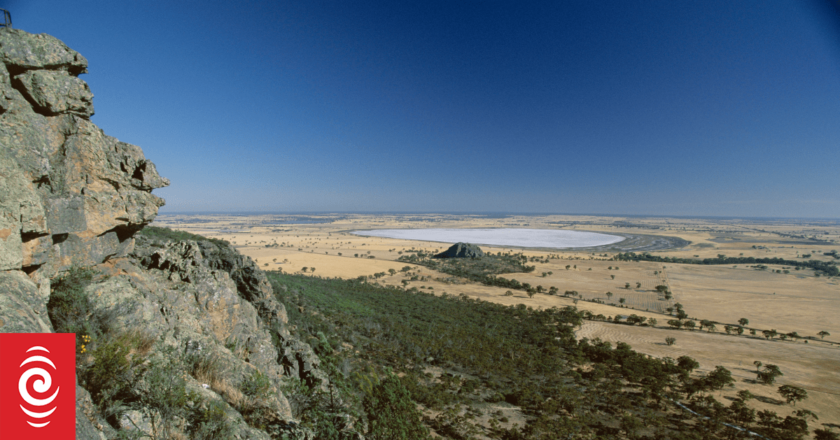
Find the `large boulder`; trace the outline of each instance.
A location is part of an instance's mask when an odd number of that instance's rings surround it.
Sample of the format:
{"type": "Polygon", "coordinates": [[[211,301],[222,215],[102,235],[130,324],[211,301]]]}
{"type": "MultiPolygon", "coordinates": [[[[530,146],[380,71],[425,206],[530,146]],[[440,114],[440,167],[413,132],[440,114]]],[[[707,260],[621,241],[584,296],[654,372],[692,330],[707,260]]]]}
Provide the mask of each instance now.
{"type": "Polygon", "coordinates": [[[445,251],[434,256],[436,258],[477,258],[485,255],[483,251],[476,245],[465,243],[460,243],[460,242],[453,245],[445,251]]]}

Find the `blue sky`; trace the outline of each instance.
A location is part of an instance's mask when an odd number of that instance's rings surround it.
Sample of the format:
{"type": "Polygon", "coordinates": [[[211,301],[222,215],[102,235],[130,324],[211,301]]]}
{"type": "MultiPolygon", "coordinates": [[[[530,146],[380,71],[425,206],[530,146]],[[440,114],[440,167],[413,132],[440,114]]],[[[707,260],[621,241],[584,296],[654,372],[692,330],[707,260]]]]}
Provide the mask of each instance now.
{"type": "Polygon", "coordinates": [[[168,200],[162,212],[213,211],[330,211],[515,212],[840,218],[840,35],[836,13],[826,3],[794,1],[516,1],[260,2],[50,1],[5,1],[18,29],[55,35],[90,60],[89,73],[83,76],[95,94],[93,121],[111,136],[140,146],[172,185],[155,193],[168,200]]]}

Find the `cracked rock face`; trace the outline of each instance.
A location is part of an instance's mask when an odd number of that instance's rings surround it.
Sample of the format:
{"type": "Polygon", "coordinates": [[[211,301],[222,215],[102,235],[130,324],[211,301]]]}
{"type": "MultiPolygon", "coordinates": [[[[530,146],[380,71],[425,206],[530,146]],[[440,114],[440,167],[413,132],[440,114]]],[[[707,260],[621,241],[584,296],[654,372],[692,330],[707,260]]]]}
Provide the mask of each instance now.
{"type": "MultiPolygon", "coordinates": [[[[164,200],[151,194],[152,189],[167,186],[169,182],[158,174],[153,164],[145,159],[140,148],[107,136],[89,120],[93,113],[93,95],[88,86],[78,75],[87,72],[87,60],[54,37],[45,34],[35,35],[21,30],[4,28],[0,32],[0,332],[19,333],[53,332],[47,312],[51,279],[58,271],[74,266],[90,266],[128,254],[133,247],[133,234],[154,219],[164,200]]],[[[77,436],[81,439],[104,439],[98,422],[83,410],[91,405],[88,393],[79,387],[77,406],[77,436]]]]}
{"type": "Polygon", "coordinates": [[[55,37],[45,34],[34,35],[18,29],[5,28],[0,36],[0,59],[6,66],[13,66],[14,70],[43,69],[66,70],[76,75],[87,72],[88,61],[77,52],[71,49],[55,37]]]}
{"type": "MultiPolygon", "coordinates": [[[[178,352],[213,359],[225,375],[209,385],[190,378],[187,385],[205,399],[221,401],[234,430],[232,438],[270,440],[268,433],[248,425],[236,408],[244,409],[240,385],[257,370],[271,381],[272,391],[259,408],[272,416],[284,438],[312,439],[310,431],[297,427],[281,385],[289,376],[322,387],[328,377],[318,369],[319,360],[309,345],[290,337],[285,307],[276,300],[265,274],[249,259],[225,244],[193,241],[158,243],[134,234],[154,219],[164,201],[150,192],[170,184],[144,156],[140,148],[106,135],[88,119],[93,115],[93,95],[79,74],[87,72],[87,60],[52,36],[30,34],[20,30],[0,28],[0,333],[46,333],[54,331],[47,309],[51,292],[49,280],[61,271],[74,267],[92,267],[99,278],[84,289],[97,312],[111,316],[114,327],[126,331],[141,331],[156,341],[156,347],[178,348],[178,352]]],[[[117,434],[83,387],[77,387],[77,438],[87,440],[115,438],[117,434]]],[[[144,432],[149,424],[141,412],[131,410],[121,420],[144,432]]],[[[168,356],[162,350],[149,356],[168,356]]]]}
{"type": "Polygon", "coordinates": [[[94,114],[93,107],[93,95],[88,86],[84,81],[64,71],[54,71],[34,70],[16,76],[15,80],[20,82],[20,89],[26,97],[40,113],[47,115],[55,115],[64,113],[73,114],[88,118],[94,114]]]}
{"type": "Polygon", "coordinates": [[[164,200],[151,194],[152,189],[168,186],[168,180],[159,176],[153,163],[146,160],[140,148],[106,135],[88,119],[93,115],[93,95],[88,86],[78,75],[87,72],[87,60],[54,37],[44,34],[36,35],[15,29],[1,29],[0,35],[0,178],[0,270],[23,270],[39,285],[58,271],[73,266],[86,266],[101,263],[111,258],[128,255],[133,245],[132,235],[155,218],[164,200]]]}

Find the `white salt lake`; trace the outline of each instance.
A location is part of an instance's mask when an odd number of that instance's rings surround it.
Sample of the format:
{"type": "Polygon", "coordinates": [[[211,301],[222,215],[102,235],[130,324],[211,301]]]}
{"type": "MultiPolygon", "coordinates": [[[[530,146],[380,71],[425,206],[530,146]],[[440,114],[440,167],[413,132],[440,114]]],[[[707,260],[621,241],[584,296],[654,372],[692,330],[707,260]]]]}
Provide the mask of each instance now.
{"type": "Polygon", "coordinates": [[[354,231],[353,234],[365,236],[449,243],[464,242],[474,244],[539,248],[576,248],[608,245],[623,241],[625,237],[592,232],[563,230],[502,228],[486,229],[457,229],[430,228],[426,229],[389,229],[354,231]]]}

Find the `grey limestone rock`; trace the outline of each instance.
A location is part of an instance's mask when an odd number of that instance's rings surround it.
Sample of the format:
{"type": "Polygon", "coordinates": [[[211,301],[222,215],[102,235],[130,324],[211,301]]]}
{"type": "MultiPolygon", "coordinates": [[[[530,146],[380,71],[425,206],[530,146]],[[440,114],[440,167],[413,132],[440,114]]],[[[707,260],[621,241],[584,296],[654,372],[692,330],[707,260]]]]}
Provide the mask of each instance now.
{"type": "Polygon", "coordinates": [[[484,256],[484,252],[476,245],[465,243],[456,243],[445,251],[434,256],[436,258],[476,258],[484,256]]]}

